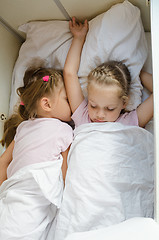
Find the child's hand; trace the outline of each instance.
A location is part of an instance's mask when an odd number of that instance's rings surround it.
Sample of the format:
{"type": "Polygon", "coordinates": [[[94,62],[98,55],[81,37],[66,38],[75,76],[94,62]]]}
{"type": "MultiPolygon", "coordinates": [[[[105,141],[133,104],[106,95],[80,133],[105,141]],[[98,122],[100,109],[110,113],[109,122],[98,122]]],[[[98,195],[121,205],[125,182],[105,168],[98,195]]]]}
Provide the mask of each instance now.
{"type": "Polygon", "coordinates": [[[76,21],[75,17],[72,17],[72,21],[69,21],[69,24],[70,30],[74,37],[81,39],[85,38],[88,31],[88,22],[89,21],[85,20],[83,25],[82,23],[76,21]]]}

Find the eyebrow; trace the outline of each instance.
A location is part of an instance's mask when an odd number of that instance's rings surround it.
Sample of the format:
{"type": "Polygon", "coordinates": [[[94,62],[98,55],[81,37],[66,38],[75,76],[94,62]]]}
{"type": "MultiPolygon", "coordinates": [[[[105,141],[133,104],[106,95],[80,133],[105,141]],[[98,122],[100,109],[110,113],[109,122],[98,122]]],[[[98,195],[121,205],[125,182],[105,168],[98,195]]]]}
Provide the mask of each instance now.
{"type": "MultiPolygon", "coordinates": [[[[116,103],[112,104],[114,103],[107,105],[109,106],[104,106],[104,108],[117,108],[118,104],[117,103],[115,104],[116,103]]],[[[92,104],[94,104],[98,106],[98,103],[94,102],[92,99],[88,99],[88,103],[89,102],[92,104]]]]}
{"type": "Polygon", "coordinates": [[[93,100],[88,99],[88,103],[89,102],[96,104],[93,100]]]}

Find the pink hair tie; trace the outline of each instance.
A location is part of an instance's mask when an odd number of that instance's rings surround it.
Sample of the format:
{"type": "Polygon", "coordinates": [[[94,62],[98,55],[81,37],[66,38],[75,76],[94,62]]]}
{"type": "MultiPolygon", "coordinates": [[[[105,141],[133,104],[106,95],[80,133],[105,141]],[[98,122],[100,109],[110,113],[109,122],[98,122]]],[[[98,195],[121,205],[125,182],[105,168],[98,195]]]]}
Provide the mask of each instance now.
{"type": "Polygon", "coordinates": [[[49,79],[49,75],[43,77],[43,81],[48,82],[49,79]]]}
{"type": "Polygon", "coordinates": [[[23,100],[22,102],[21,100],[20,105],[24,106],[23,100]]]}

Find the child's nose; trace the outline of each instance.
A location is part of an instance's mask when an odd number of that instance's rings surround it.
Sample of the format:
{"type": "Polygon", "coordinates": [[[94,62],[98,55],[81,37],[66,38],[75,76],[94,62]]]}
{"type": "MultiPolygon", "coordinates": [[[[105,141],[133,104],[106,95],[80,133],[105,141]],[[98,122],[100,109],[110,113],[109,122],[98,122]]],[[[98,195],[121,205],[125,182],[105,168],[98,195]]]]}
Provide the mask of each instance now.
{"type": "Polygon", "coordinates": [[[97,118],[99,119],[103,119],[105,116],[105,114],[103,110],[99,110],[97,113],[97,118]]]}

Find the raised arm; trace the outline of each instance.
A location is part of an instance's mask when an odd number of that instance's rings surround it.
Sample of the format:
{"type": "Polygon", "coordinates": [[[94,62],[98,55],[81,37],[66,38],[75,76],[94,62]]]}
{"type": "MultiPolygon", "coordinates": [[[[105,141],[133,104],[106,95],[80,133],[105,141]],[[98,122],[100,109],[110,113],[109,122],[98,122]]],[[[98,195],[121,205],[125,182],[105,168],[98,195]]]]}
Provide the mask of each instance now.
{"type": "Polygon", "coordinates": [[[68,53],[64,67],[63,73],[64,77],[65,86],[70,106],[73,114],[74,112],[84,99],[81,87],[78,79],[78,75],[77,75],[80,63],[80,60],[82,49],[88,29],[88,23],[86,19],[84,23],[85,24],[79,23],[77,23],[75,17],[73,17],[71,22],[70,20],[69,24],[70,30],[73,35],[73,39],[68,53]]]}
{"type": "Polygon", "coordinates": [[[143,103],[141,103],[137,109],[137,113],[139,122],[139,126],[141,127],[145,127],[146,124],[152,119],[153,115],[153,84],[152,75],[146,72],[141,71],[140,76],[141,82],[145,88],[147,88],[148,91],[149,89],[150,95],[143,103]]]}

